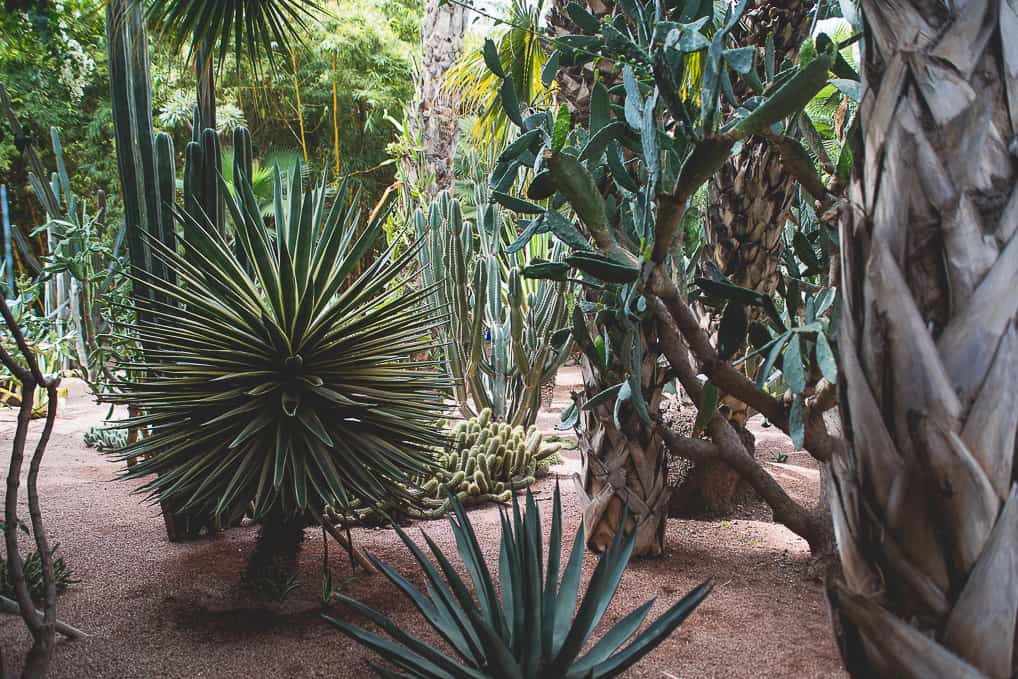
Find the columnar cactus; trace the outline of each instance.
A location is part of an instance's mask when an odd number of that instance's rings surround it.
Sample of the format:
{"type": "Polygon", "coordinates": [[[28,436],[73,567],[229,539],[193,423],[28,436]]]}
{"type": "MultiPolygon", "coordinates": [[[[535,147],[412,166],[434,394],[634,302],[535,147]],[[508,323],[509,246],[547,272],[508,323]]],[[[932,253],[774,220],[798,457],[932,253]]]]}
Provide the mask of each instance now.
{"type": "MultiPolygon", "coordinates": [[[[123,193],[127,245],[133,271],[172,281],[160,260],[152,256],[150,239],[157,239],[174,248],[174,227],[170,207],[175,202],[175,169],[172,140],[164,132],[157,136],[153,131],[150,66],[142,5],[128,0],[114,0],[107,5],[107,39],[109,52],[111,96],[117,156],[123,193]]],[[[134,296],[142,298],[154,298],[155,294],[143,277],[134,281],[134,296]]]]}
{"type": "Polygon", "coordinates": [[[541,386],[558,368],[569,352],[568,331],[555,334],[567,325],[569,282],[524,279],[519,270],[528,257],[542,254],[552,261],[560,261],[564,253],[560,243],[548,252],[536,253],[542,239],[534,238],[528,246],[511,253],[504,245],[507,239],[515,239],[515,230],[508,228],[497,205],[487,203],[484,195],[478,195],[476,221],[465,221],[459,201],[442,192],[426,213],[419,208],[413,217],[417,235],[423,242],[420,255],[425,284],[433,288],[432,303],[449,310],[450,321],[446,329],[444,359],[457,384],[456,395],[462,414],[468,418],[488,407],[495,419],[513,425],[532,426],[540,409],[541,386]]]}

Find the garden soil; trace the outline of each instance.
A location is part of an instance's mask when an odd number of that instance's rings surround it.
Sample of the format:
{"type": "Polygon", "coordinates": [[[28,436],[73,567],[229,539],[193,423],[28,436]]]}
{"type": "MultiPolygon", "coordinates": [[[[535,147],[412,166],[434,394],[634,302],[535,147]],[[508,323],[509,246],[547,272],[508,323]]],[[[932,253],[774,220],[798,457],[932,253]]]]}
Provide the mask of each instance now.
{"type": "MultiPolygon", "coordinates": [[[[125,679],[159,677],[368,677],[370,655],[321,619],[323,547],[321,531],[308,529],[300,559],[299,584],[284,604],[266,610],[240,594],[239,580],[254,543],[257,527],[245,526],[186,543],[168,543],[161,514],[137,492],[141,483],[116,480],[123,467],[82,444],[82,432],[101,421],[106,411],[92,403],[80,384],[71,384],[42,467],[40,489],[45,526],[78,580],[59,599],[58,617],[91,635],[82,641],[59,641],[53,657],[51,677],[125,679]]],[[[651,619],[699,583],[712,578],[715,591],[678,630],[625,677],[679,677],[683,679],[788,677],[805,678],[845,678],[832,636],[821,584],[807,578],[809,555],[805,542],[772,521],[764,504],[750,502],[729,519],[668,520],[665,557],[633,562],[602,625],[613,623],[649,598],[656,598],[651,619]]],[[[354,572],[342,550],[330,543],[327,557],[335,588],[379,610],[426,639],[437,639],[409,604],[384,578],[354,572]]],[[[816,502],[820,476],[807,454],[794,451],[786,436],[754,422],[759,456],[791,495],[804,502],[816,502]],[[770,462],[780,451],[789,455],[783,464],[770,462]]],[[[580,469],[575,448],[534,487],[547,522],[554,483],[562,482],[565,534],[572,537],[580,516],[572,491],[572,475],[580,469]]],[[[354,542],[417,580],[408,553],[391,529],[354,529],[354,542]]],[[[497,563],[499,528],[497,508],[490,506],[469,511],[490,564],[497,563]]],[[[7,662],[17,666],[30,641],[18,617],[1,616],[0,639],[7,662]]],[[[577,370],[565,367],[559,375],[554,402],[538,424],[549,433],[579,380],[577,370]]],[[[414,525],[411,536],[423,528],[447,553],[455,552],[455,541],[444,519],[414,525]]],[[[0,410],[0,446],[6,471],[16,411],[0,410]]],[[[355,621],[351,612],[333,607],[331,615],[355,621]]],[[[584,568],[589,575],[597,558],[588,554],[584,568]]]]}

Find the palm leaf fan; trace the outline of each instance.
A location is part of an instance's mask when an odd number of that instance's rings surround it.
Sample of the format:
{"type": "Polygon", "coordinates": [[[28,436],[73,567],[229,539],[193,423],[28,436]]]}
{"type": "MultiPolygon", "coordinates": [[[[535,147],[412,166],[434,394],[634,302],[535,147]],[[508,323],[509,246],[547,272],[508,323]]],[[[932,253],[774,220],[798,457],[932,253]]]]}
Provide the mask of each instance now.
{"type": "Polygon", "coordinates": [[[222,63],[231,44],[238,64],[243,56],[257,69],[259,56],[264,56],[272,61],[274,48],[288,54],[293,41],[306,31],[308,20],[324,12],[324,4],[316,0],[146,0],[146,21],[158,37],[167,39],[174,50],[182,50],[186,45],[188,62],[196,59],[203,45],[218,45],[218,61],[222,63]]]}

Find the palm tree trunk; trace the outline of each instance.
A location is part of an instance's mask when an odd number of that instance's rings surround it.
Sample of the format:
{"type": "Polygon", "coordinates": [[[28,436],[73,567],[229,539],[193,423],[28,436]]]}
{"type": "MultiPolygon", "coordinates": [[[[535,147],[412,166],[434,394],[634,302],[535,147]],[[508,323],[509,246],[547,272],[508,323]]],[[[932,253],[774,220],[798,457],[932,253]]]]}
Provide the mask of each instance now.
{"type": "Polygon", "coordinates": [[[864,151],[856,154],[856,177],[841,227],[843,310],[839,351],[842,363],[842,412],[850,448],[833,462],[832,508],[845,575],[828,586],[836,629],[847,668],[855,677],[1010,677],[1015,672],[1015,634],[1018,611],[1018,492],[1014,484],[1018,406],[1018,333],[1015,328],[1018,276],[1018,166],[1012,149],[1018,128],[1018,12],[1011,4],[982,2],[931,4],[917,0],[862,0],[866,29],[861,106],[864,151]]]}
{"type": "Polygon", "coordinates": [[[453,165],[459,130],[459,97],[453,88],[443,88],[443,80],[446,72],[462,52],[466,23],[465,9],[461,4],[449,2],[443,4],[438,0],[426,0],[424,17],[421,29],[423,53],[419,68],[417,92],[408,121],[415,138],[419,138],[423,146],[424,167],[412,167],[409,162],[406,170],[413,184],[426,192],[430,201],[441,191],[453,189],[453,165]]]}
{"type": "MultiPolygon", "coordinates": [[[[635,527],[638,533],[633,555],[651,557],[663,554],[669,490],[667,479],[668,451],[654,425],[644,423],[628,404],[621,406],[619,416],[621,428],[615,426],[613,411],[614,400],[582,412],[582,427],[577,440],[582,462],[580,495],[588,547],[598,553],[609,545],[621,526],[628,532],[635,527]],[[623,526],[623,511],[628,514],[623,526]]],[[[652,349],[657,343],[652,321],[644,324],[641,340],[644,345],[641,373],[644,397],[651,413],[659,413],[666,371],[658,363],[658,353],[652,349]]],[[[584,355],[581,364],[586,401],[618,381],[617,377],[608,377],[584,355]]]]}
{"type": "MultiPolygon", "coordinates": [[[[594,81],[594,64],[585,64],[559,69],[556,77],[557,91],[557,98],[569,106],[573,119],[584,124],[588,122],[591,93],[594,81]]],[[[575,0],[552,0],[548,11],[547,20],[550,36],[556,38],[565,35],[581,33],[566,11],[566,7],[575,0]]],[[[595,17],[612,17],[615,11],[616,0],[580,0],[580,4],[585,6],[595,17]]],[[[599,65],[608,85],[615,80],[614,66],[606,61],[599,65]]]]}
{"type": "MultiPolygon", "coordinates": [[[[708,189],[707,249],[722,272],[737,285],[771,294],[777,289],[783,235],[787,214],[796,192],[796,181],[784,171],[779,154],[773,145],[760,138],[753,138],[713,177],[708,189]]],[[[802,41],[808,37],[815,0],[785,0],[781,2],[754,1],[744,14],[739,33],[740,44],[759,46],[759,63],[763,63],[764,49],[768,36],[773,37],[777,69],[783,60],[794,59],[802,41]]],[[[703,487],[687,489],[694,495],[705,499],[702,511],[713,514],[731,512],[745,489],[736,472],[722,462],[711,462],[709,467],[691,478],[698,479],[703,487]]],[[[723,404],[728,419],[744,441],[750,454],[754,454],[755,440],[745,425],[750,414],[747,404],[727,396],[723,404]]],[[[753,308],[748,311],[756,315],[760,310],[753,308]]]]}

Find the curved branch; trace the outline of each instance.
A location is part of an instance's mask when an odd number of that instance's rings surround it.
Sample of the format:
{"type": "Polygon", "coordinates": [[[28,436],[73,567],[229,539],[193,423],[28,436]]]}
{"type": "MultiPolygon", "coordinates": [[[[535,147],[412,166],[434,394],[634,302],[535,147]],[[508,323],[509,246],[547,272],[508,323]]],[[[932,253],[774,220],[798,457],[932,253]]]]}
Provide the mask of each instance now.
{"type": "MultiPolygon", "coordinates": [[[[702,370],[719,389],[754,408],[785,433],[789,433],[789,419],[787,410],[782,402],[757,388],[755,384],[726,361],[721,359],[675,284],[659,269],[655,269],[650,279],[651,304],[656,314],[665,326],[673,327],[685,341],[702,370]]],[[[843,449],[843,441],[828,432],[822,418],[810,410],[806,413],[804,447],[816,460],[827,461],[838,451],[843,449]]]]}

